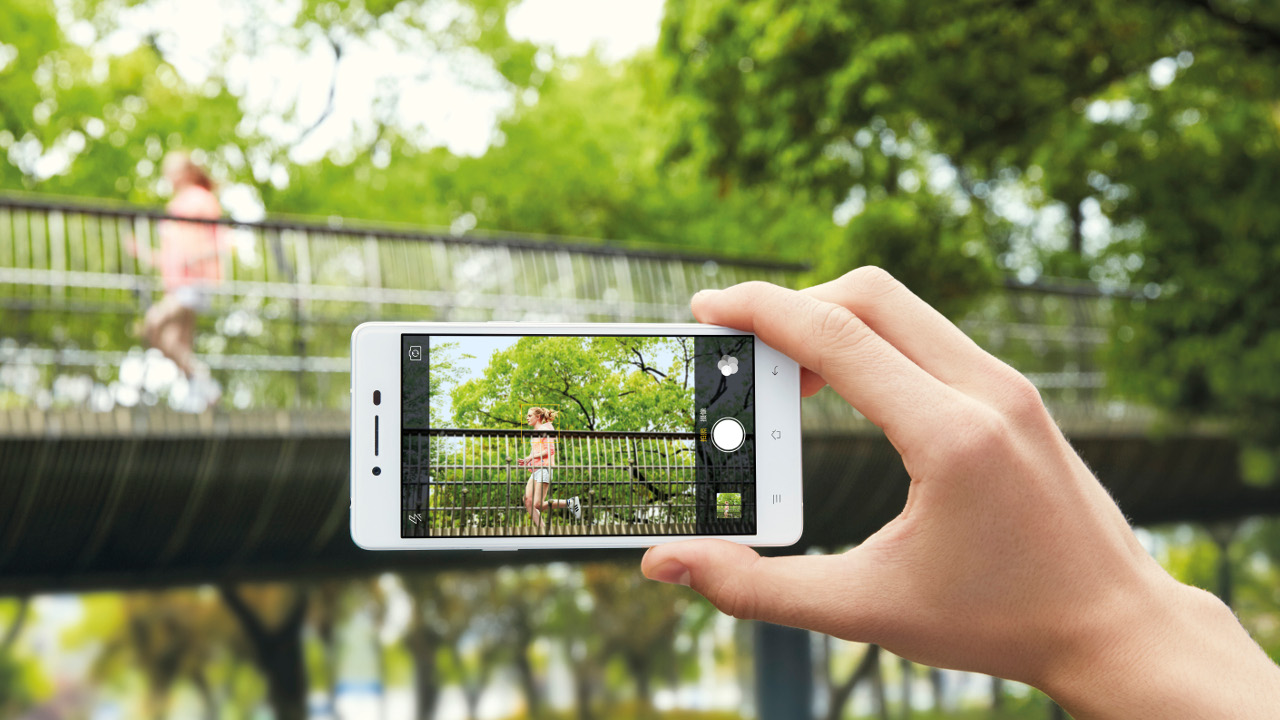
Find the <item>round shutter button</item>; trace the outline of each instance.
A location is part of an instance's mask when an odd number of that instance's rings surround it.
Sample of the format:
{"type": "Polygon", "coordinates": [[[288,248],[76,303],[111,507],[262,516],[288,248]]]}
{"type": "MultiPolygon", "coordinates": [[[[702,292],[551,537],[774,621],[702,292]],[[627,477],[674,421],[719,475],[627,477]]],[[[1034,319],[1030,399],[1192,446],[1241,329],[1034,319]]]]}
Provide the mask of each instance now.
{"type": "Polygon", "coordinates": [[[713,444],[723,452],[734,452],[743,444],[745,433],[743,426],[737,419],[726,417],[715,422],[711,433],[713,444]]]}

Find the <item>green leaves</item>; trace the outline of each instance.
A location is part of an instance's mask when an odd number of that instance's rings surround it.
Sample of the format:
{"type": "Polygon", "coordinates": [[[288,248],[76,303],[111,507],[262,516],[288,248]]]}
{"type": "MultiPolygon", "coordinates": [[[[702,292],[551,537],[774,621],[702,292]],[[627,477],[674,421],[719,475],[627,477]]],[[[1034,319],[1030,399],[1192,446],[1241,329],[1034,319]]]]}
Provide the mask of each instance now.
{"type": "Polygon", "coordinates": [[[450,393],[454,428],[523,428],[526,410],[532,405],[557,408],[562,412],[555,425],[562,430],[691,431],[693,426],[692,340],[676,338],[629,338],[523,337],[510,348],[494,353],[483,375],[441,390],[450,393]]]}

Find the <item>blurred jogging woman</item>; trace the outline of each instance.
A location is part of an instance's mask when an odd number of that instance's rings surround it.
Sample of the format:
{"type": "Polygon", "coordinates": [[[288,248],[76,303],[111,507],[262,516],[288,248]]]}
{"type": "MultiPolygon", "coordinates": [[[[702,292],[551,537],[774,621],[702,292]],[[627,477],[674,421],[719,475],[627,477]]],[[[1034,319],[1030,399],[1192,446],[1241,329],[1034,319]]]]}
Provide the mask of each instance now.
{"type": "MultiPolygon", "coordinates": [[[[148,343],[174,362],[191,384],[194,392],[205,403],[215,403],[220,392],[209,376],[208,368],[194,356],[194,342],[197,314],[209,311],[212,287],[222,280],[219,226],[209,223],[166,220],[159,225],[160,244],[155,262],[159,269],[164,289],[163,298],[148,309],[144,318],[143,333],[148,343]]],[[[165,210],[170,216],[200,220],[217,220],[223,211],[213,191],[213,183],[208,174],[184,152],[171,152],[164,158],[162,172],[173,188],[173,196],[165,210]]]]}
{"type": "Polygon", "coordinates": [[[532,439],[530,455],[518,460],[518,464],[532,469],[524,494],[524,504],[533,524],[540,529],[546,529],[541,513],[552,508],[567,508],[577,520],[581,518],[581,507],[578,497],[551,501],[546,499],[549,492],[552,472],[551,468],[555,465],[556,443],[553,422],[558,415],[558,411],[540,407],[533,407],[526,413],[526,422],[537,431],[532,439]]]}

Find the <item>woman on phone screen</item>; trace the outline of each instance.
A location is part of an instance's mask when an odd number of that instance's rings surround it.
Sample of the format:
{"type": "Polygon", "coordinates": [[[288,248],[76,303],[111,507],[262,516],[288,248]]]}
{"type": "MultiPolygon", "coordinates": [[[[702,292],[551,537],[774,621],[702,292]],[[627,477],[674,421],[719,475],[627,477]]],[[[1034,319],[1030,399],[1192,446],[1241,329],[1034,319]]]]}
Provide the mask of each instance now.
{"type": "Polygon", "coordinates": [[[552,475],[551,468],[555,465],[556,443],[553,423],[559,411],[540,407],[531,407],[526,414],[526,422],[536,431],[531,442],[531,453],[517,461],[519,465],[530,469],[531,473],[524,494],[524,504],[534,526],[545,530],[542,513],[551,508],[567,508],[577,520],[581,518],[581,505],[578,497],[561,500],[547,501],[552,475]]]}

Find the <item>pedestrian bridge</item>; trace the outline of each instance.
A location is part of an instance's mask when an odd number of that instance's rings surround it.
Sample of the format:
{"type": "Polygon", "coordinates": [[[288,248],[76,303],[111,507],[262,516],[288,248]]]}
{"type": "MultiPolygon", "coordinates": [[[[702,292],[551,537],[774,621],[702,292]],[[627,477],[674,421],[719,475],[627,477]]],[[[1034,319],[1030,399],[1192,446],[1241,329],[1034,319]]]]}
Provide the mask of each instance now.
{"type": "MultiPolygon", "coordinates": [[[[0,576],[0,593],[158,586],[255,579],[295,579],[401,569],[631,556],[635,551],[372,553],[355,548],[348,535],[348,356],[350,328],[373,319],[645,321],[688,321],[687,298],[697,290],[757,278],[795,287],[806,273],[801,266],[555,239],[458,236],[337,222],[221,222],[226,280],[216,288],[214,310],[202,319],[197,350],[226,391],[220,406],[202,413],[180,412],[182,387],[170,365],[140,348],[131,327],[159,290],[144,258],[166,216],[142,209],[48,202],[40,198],[0,196],[0,576]]],[[[979,301],[960,324],[983,345],[1020,368],[1038,385],[1068,436],[1136,524],[1224,520],[1280,512],[1280,488],[1251,487],[1240,479],[1236,444],[1210,424],[1176,425],[1112,398],[1094,357],[1107,338],[1111,307],[1130,298],[1070,284],[1010,283],[979,301]]],[[[805,533],[798,548],[834,548],[858,542],[899,512],[908,482],[899,458],[880,432],[828,390],[804,402],[805,533]]],[[[680,522],[676,509],[663,521],[648,513],[654,496],[631,471],[616,470],[613,482],[638,484],[626,507],[628,522],[680,522]]],[[[666,468],[666,488],[678,485],[680,468],[666,468]]],[[[509,498],[485,511],[507,513],[509,498]]]]}

